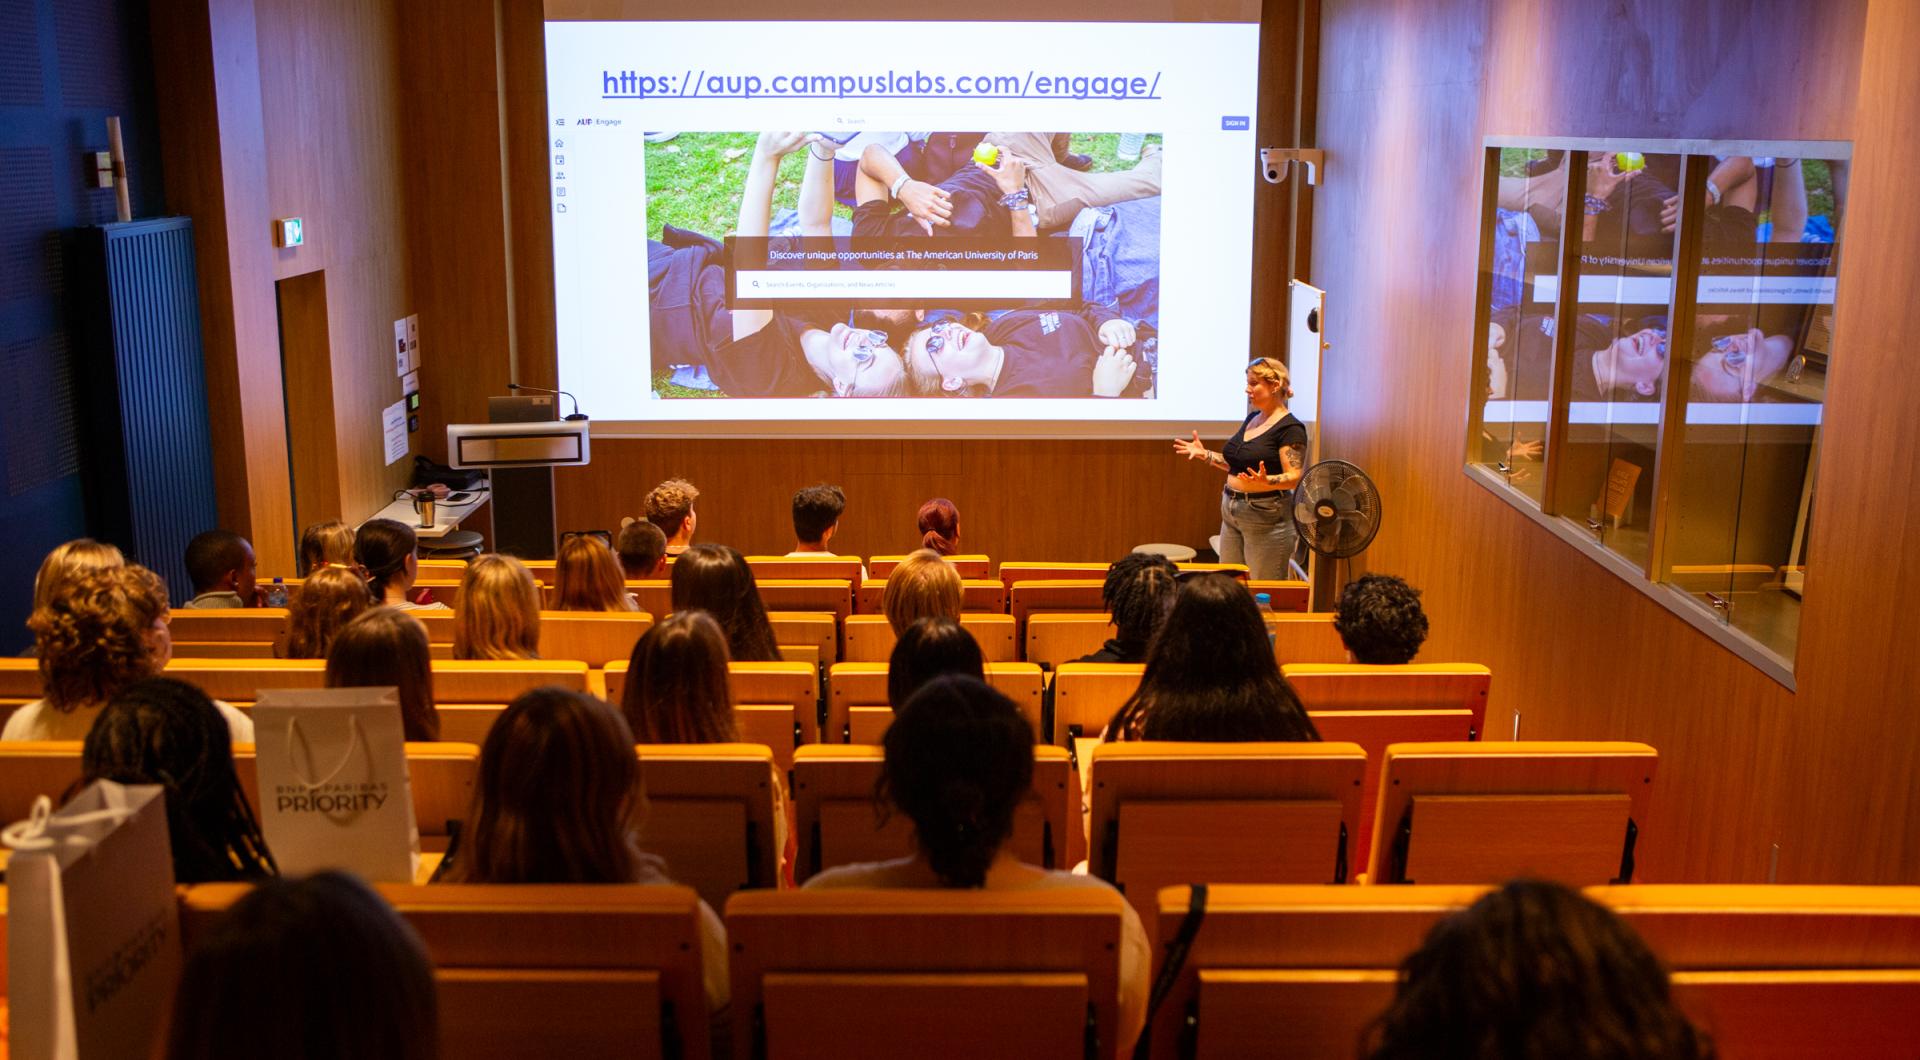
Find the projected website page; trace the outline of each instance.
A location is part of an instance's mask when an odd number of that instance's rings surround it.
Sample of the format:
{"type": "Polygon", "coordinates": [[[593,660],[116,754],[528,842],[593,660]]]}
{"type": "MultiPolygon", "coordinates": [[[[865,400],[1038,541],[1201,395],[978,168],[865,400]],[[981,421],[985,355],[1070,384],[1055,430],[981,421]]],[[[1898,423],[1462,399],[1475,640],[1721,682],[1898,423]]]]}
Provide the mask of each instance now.
{"type": "Polygon", "coordinates": [[[1128,433],[1239,420],[1248,341],[1258,25],[1237,23],[850,23],[548,22],[546,33],[559,376],[595,419],[646,431],[709,424],[913,425],[927,433],[1019,433],[1049,423],[1060,433],[1128,433]]]}

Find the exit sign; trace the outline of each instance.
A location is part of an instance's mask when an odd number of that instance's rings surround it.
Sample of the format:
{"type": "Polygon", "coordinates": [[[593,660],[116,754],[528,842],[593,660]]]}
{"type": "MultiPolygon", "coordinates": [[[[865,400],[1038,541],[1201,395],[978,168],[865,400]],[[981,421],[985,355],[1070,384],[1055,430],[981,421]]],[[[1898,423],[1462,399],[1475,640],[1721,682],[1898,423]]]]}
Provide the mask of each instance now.
{"type": "Polygon", "coordinates": [[[274,224],[274,246],[282,248],[300,247],[304,242],[304,224],[301,218],[295,217],[276,220],[274,224]]]}

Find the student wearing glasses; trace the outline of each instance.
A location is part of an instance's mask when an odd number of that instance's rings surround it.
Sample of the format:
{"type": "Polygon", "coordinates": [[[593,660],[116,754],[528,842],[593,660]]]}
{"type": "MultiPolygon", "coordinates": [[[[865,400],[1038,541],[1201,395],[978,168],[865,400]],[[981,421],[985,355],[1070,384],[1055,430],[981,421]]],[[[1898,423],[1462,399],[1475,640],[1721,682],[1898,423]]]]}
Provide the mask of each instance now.
{"type": "MultiPolygon", "coordinates": [[[[904,394],[905,370],[883,332],[853,327],[834,318],[844,316],[844,311],[809,318],[765,309],[735,309],[731,315],[731,338],[707,355],[706,363],[714,383],[730,396],[801,397],[831,393],[835,397],[872,397],[904,394]]],[[[799,210],[802,237],[830,237],[833,196],[833,152],[810,149],[819,139],[813,134],[794,132],[762,132],[743,189],[738,236],[767,238],[769,232],[773,193],[782,158],[805,147],[809,155],[800,191],[799,210]]]]}
{"type": "Polygon", "coordinates": [[[908,372],[916,392],[928,396],[1039,397],[1119,397],[1126,394],[1138,368],[1128,350],[1137,339],[1134,327],[1103,306],[1086,305],[1079,311],[1048,309],[1017,309],[986,319],[970,314],[963,322],[947,319],[916,329],[906,345],[908,372]]]}

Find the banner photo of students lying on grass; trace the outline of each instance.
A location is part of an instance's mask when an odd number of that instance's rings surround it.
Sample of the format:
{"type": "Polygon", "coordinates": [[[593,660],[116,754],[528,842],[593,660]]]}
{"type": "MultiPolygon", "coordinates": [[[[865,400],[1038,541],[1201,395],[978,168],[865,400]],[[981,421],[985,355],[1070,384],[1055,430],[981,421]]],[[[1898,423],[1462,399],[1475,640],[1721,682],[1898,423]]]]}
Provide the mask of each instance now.
{"type": "Polygon", "coordinates": [[[647,132],[644,154],[650,384],[657,399],[825,397],[1154,399],[1159,371],[1161,136],[1139,132],[647,132]]]}

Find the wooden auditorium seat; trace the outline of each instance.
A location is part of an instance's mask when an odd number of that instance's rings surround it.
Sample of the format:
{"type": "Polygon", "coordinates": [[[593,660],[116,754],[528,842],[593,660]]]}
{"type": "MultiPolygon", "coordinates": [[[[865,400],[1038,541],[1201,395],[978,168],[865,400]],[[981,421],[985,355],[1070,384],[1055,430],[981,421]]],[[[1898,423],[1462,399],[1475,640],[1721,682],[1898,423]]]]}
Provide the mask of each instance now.
{"type": "Polygon", "coordinates": [[[590,692],[588,666],[577,660],[434,660],[432,665],[436,708],[441,721],[442,739],[482,744],[491,726],[509,703],[523,693],[539,687],[556,686],[575,692],[590,692]]]}
{"type": "Polygon", "coordinates": [[[1049,579],[1021,580],[1008,588],[1009,610],[1015,620],[1018,633],[1023,637],[1027,619],[1034,613],[1105,613],[1105,605],[1102,598],[1103,580],[1099,578],[1049,579]]]}
{"type": "Polygon", "coordinates": [[[1381,770],[1371,863],[1375,883],[1495,883],[1519,876],[1553,879],[1572,885],[1632,882],[1635,841],[1646,824],[1658,753],[1641,742],[1514,742],[1397,743],[1387,748],[1381,770]]]}
{"type": "MultiPolygon", "coordinates": [[[[982,578],[962,578],[962,612],[1006,613],[1007,605],[1006,588],[998,580],[982,578]]],[[[868,615],[881,615],[885,580],[873,579],[862,585],[856,595],[856,613],[868,615]]]]}
{"type": "MultiPolygon", "coordinates": [[[[957,554],[944,557],[950,564],[956,567],[963,579],[984,579],[990,576],[990,558],[985,554],[957,554]]],[[[868,561],[869,578],[883,582],[906,557],[902,555],[872,556],[868,561]]]]}
{"type": "MultiPolygon", "coordinates": [[[[1642,885],[1587,888],[1584,893],[1624,917],[1672,971],[1675,998],[1725,1057],[1907,1056],[1920,1036],[1920,888],[1768,885],[1642,885]]],[[[1212,1058],[1351,1058],[1366,1027],[1391,1001],[1400,965],[1439,920],[1477,900],[1489,888],[1477,886],[1329,887],[1323,886],[1210,886],[1201,924],[1161,1011],[1183,1018],[1156,1019],[1151,1056],[1212,1058]]],[[[1189,888],[1165,888],[1159,895],[1158,943],[1177,935],[1190,905],[1189,888]]]]}
{"type": "MultiPolygon", "coordinates": [[[[819,742],[819,674],[817,668],[803,662],[734,662],[729,665],[729,683],[735,704],[735,720],[741,742],[767,744],[783,770],[791,768],[795,747],[819,742]]],[[[629,665],[626,661],[610,663],[598,676],[605,684],[597,691],[613,704],[621,704],[629,665]]]]}
{"type": "Polygon", "coordinates": [[[1119,985],[1122,899],[1104,889],[1078,887],[1017,891],[947,890],[838,890],[752,891],[736,895],[727,905],[736,1057],[764,1056],[771,1060],[831,1056],[847,1060],[914,1055],[930,1057],[1087,1056],[1111,1060],[1120,1054],[1119,985]]]}
{"type": "Polygon", "coordinates": [[[1363,832],[1358,838],[1358,868],[1363,872],[1369,866],[1380,770],[1388,745],[1409,742],[1478,740],[1485,729],[1485,713],[1491,678],[1489,669],[1477,664],[1440,664],[1370,665],[1347,662],[1323,663],[1282,663],[1281,672],[1297,693],[1323,739],[1356,742],[1368,752],[1368,766],[1362,811],[1363,832]]]}
{"type": "Polygon", "coordinates": [[[827,612],[800,612],[770,611],[768,617],[783,658],[787,661],[807,661],[818,667],[839,661],[841,654],[841,633],[834,614],[827,612]]]}
{"type": "MultiPolygon", "coordinates": [[[[826,739],[833,742],[877,744],[891,722],[892,710],[887,691],[888,663],[838,663],[829,670],[826,739]]],[[[1043,709],[1043,676],[1037,665],[1020,662],[993,662],[985,664],[987,682],[1010,697],[1039,735],[1043,709]]]]}
{"type": "Polygon", "coordinates": [[[775,764],[770,748],[756,744],[640,744],[637,748],[647,801],[640,848],[665,859],[675,882],[692,887],[716,910],[738,889],[778,887],[780,850],[776,844],[775,815],[785,803],[776,790],[775,764]]]}
{"type": "MultiPolygon", "coordinates": [[[[1029,613],[1025,629],[1023,658],[1049,669],[1096,652],[1115,634],[1110,614],[1104,611],[1077,613],[1029,613]]],[[[1276,660],[1281,663],[1340,663],[1346,660],[1346,649],[1334,627],[1331,613],[1272,612],[1264,615],[1268,632],[1272,635],[1276,660]]]]}
{"type": "MultiPolygon", "coordinates": [[[[893,859],[913,854],[911,821],[895,810],[881,823],[874,795],[884,759],[882,747],[871,745],[822,745],[801,748],[796,754],[793,773],[797,857],[794,875],[797,884],[825,869],[845,864],[893,859]]],[[[1024,862],[1045,868],[1069,868],[1070,829],[1078,829],[1078,786],[1065,750],[1036,745],[1033,794],[1017,812],[1009,848],[1024,862]]]]}
{"type": "Polygon", "coordinates": [[[584,661],[589,667],[599,667],[617,659],[629,659],[636,643],[652,624],[652,616],[645,612],[542,611],[540,618],[539,655],[545,659],[584,661]]]}
{"type": "MultiPolygon", "coordinates": [[[[417,578],[436,581],[460,581],[469,563],[463,559],[452,560],[420,558],[417,562],[417,578]]],[[[543,562],[522,560],[543,585],[553,585],[554,560],[544,561],[544,566],[536,568],[534,564],[543,562]]]]}
{"type": "Polygon", "coordinates": [[[1055,562],[1033,561],[1005,561],[999,567],[998,578],[1010,591],[1016,583],[1024,581],[1084,580],[1103,581],[1112,564],[1105,562],[1055,562]]]}
{"type": "Polygon", "coordinates": [[[240,707],[251,707],[261,689],[318,689],[324,687],[325,660],[290,660],[263,658],[198,659],[176,655],[166,666],[163,675],[195,685],[210,697],[240,707]]]}
{"type": "Polygon", "coordinates": [[[1089,872],[1117,885],[1128,898],[1152,936],[1157,894],[1163,886],[1188,883],[1343,883],[1348,880],[1352,846],[1359,832],[1360,789],[1365,767],[1365,752],[1351,743],[1213,743],[1153,741],[1099,744],[1092,751],[1088,787],[1092,801],[1089,872]]]}
{"type": "Polygon", "coordinates": [[[82,776],[81,759],[84,740],[59,740],[55,741],[0,741],[0,822],[11,823],[28,819],[35,800],[45,794],[58,807],[82,776]]]}
{"type": "Polygon", "coordinates": [[[1144,670],[1144,664],[1065,663],[1058,666],[1052,683],[1053,701],[1051,733],[1041,733],[1042,740],[1070,747],[1072,739],[1090,739],[1098,736],[1112,716],[1137,688],[1144,670]]]}
{"type": "MultiPolygon", "coordinates": [[[[824,612],[832,615],[837,628],[852,611],[852,582],[846,579],[756,579],[763,604],[769,612],[824,612]]],[[[670,581],[665,579],[626,581],[627,592],[635,596],[641,609],[660,619],[674,612],[670,581]]]]}
{"type": "Polygon", "coordinates": [[[272,657],[275,645],[286,635],[288,612],[286,608],[250,608],[194,609],[188,608],[172,610],[167,618],[174,654],[199,657],[272,657]]]}
{"type": "Polygon", "coordinates": [[[863,563],[859,557],[845,556],[776,556],[761,555],[745,557],[757,581],[762,582],[771,579],[832,579],[845,580],[857,587],[863,580],[863,563]]]}
{"type": "MultiPolygon", "coordinates": [[[[878,614],[850,615],[845,624],[846,649],[843,662],[887,662],[897,639],[886,617],[878,614]]],[[[963,612],[960,619],[961,626],[975,638],[985,662],[1010,662],[1019,660],[1012,616],[1002,614],[963,612]]]]}
{"type": "MultiPolygon", "coordinates": [[[[401,885],[374,886],[418,934],[435,966],[441,1055],[482,1058],[542,1055],[567,1056],[695,1057],[710,1053],[708,1008],[702,977],[702,935],[696,893],[688,887],[647,885],[401,885]]],[[[201,884],[184,891],[181,933],[190,947],[249,888],[246,884],[201,884]]]]}
{"type": "MultiPolygon", "coordinates": [[[[479,746],[473,743],[444,742],[408,742],[404,745],[416,827],[420,835],[423,851],[445,851],[458,823],[467,820],[478,774],[479,746]]],[[[234,759],[237,778],[257,816],[261,812],[256,749],[254,745],[235,745],[234,759]]]]}

